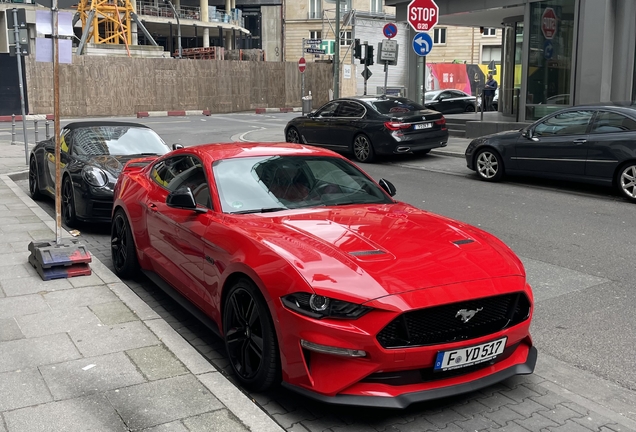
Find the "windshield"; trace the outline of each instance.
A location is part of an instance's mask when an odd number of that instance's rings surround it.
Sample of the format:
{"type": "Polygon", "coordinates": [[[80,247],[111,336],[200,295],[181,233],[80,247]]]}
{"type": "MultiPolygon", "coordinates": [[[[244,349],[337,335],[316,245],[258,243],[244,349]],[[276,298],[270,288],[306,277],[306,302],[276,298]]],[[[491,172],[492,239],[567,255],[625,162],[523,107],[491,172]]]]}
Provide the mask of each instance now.
{"type": "Polygon", "coordinates": [[[355,204],[389,203],[393,202],[376,184],[354,166],[343,159],[331,157],[287,156],[265,156],[221,160],[214,163],[213,169],[223,213],[254,213],[323,206],[331,206],[355,204]]]}
{"type": "Polygon", "coordinates": [[[371,102],[371,104],[380,114],[401,113],[409,112],[414,111],[425,110],[426,108],[420,105],[415,102],[405,98],[391,98],[371,102]]]}
{"type": "Polygon", "coordinates": [[[126,126],[93,126],[80,128],[71,131],[71,138],[73,145],[73,153],[77,155],[93,156],[104,155],[120,156],[125,155],[151,154],[162,155],[168,153],[170,149],[159,136],[151,129],[126,126]]]}

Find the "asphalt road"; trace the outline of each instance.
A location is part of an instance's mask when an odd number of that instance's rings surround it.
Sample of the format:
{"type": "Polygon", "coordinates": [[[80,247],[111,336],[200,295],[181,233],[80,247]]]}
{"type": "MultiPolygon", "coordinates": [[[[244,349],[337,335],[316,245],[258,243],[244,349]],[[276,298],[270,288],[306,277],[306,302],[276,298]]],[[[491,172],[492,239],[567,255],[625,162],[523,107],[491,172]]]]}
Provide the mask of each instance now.
{"type": "MultiPolygon", "coordinates": [[[[497,184],[481,182],[466,168],[463,159],[446,156],[429,155],[420,157],[406,156],[360,166],[376,179],[387,178],[396,185],[398,192],[396,198],[421,208],[478,226],[496,235],[510,246],[523,260],[536,296],[536,307],[532,333],[540,354],[547,355],[627,389],[636,390],[636,259],[636,231],[635,206],[624,201],[609,189],[526,179],[513,179],[497,184]]],[[[462,405],[470,401],[472,396],[456,398],[390,415],[362,410],[335,408],[307,402],[282,389],[262,395],[251,395],[288,430],[313,430],[308,424],[317,424],[316,430],[354,429],[344,426],[365,424],[375,430],[404,430],[397,426],[415,415],[429,415],[442,407],[462,405]]],[[[261,128],[281,128],[293,114],[260,115],[248,114],[234,114],[200,118],[144,119],[143,123],[150,125],[169,143],[177,142],[187,145],[236,140],[246,132],[261,128]]],[[[128,284],[218,367],[229,373],[222,343],[143,277],[128,284]]],[[[110,267],[109,227],[88,225],[80,228],[84,240],[93,254],[110,267]]],[[[52,215],[54,203],[45,201],[40,205],[52,215]]],[[[26,190],[26,180],[20,184],[26,190]]]]}

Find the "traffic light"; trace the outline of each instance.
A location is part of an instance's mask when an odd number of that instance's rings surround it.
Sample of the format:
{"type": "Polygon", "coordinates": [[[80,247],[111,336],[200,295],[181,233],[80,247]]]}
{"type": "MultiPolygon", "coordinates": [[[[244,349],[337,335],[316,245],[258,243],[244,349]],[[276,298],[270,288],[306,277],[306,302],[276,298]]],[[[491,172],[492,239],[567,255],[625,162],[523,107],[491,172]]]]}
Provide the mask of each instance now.
{"type": "Polygon", "coordinates": [[[355,39],[354,42],[354,47],[353,51],[354,55],[354,58],[359,59],[361,59],[361,48],[360,39],[355,39]]]}
{"type": "Polygon", "coordinates": [[[368,67],[369,66],[374,64],[374,46],[372,45],[368,45],[366,51],[365,63],[368,67]]]}

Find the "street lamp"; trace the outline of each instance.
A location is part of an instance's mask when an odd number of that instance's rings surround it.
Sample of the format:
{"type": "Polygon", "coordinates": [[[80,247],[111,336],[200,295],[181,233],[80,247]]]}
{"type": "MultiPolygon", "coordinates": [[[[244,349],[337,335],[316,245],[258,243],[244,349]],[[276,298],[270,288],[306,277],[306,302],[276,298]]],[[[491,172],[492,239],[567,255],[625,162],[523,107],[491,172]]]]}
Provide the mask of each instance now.
{"type": "Polygon", "coordinates": [[[182,60],[182,55],[181,34],[181,29],[179,16],[174,6],[170,0],[163,0],[163,2],[169,5],[173,12],[177,22],[178,32],[178,58],[182,60]]]}

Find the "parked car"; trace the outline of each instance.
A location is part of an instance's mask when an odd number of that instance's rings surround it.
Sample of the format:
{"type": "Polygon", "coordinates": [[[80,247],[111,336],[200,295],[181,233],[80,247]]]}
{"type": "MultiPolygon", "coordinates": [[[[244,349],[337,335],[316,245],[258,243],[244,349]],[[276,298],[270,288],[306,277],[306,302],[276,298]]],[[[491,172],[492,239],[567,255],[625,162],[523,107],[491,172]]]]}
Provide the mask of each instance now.
{"type": "Polygon", "coordinates": [[[285,128],[286,142],[311,144],[341,152],[352,153],[359,162],[372,162],[376,155],[385,155],[405,153],[428,153],[431,149],[446,146],[448,139],[448,131],[445,118],[439,113],[428,109],[406,98],[386,96],[365,96],[361,97],[338,99],[327,103],[317,110],[305,116],[292,119],[285,128]]]}
{"type": "Polygon", "coordinates": [[[476,97],[459,90],[447,89],[449,90],[441,90],[429,91],[425,93],[425,104],[427,108],[446,114],[470,112],[475,112],[475,110],[480,108],[480,99],[478,103],[476,97]]]}
{"type": "Polygon", "coordinates": [[[328,403],[403,408],[415,402],[473,391],[518,374],[532,374],[537,354],[529,334],[534,299],[521,262],[507,246],[485,231],[392,199],[397,189],[387,180],[375,182],[351,162],[329,150],[297,144],[257,144],[235,143],[197,146],[175,151],[162,157],[128,162],[116,185],[111,241],[114,270],[123,279],[137,274],[139,267],[163,288],[177,293],[223,338],[230,363],[238,381],[250,390],[261,391],[281,383],[291,390],[328,403]]]}
{"type": "MultiPolygon", "coordinates": [[[[163,155],[171,150],[155,132],[142,124],[121,122],[101,121],[72,122],[61,130],[61,175],[62,221],[69,227],[75,226],[78,221],[109,222],[112,213],[113,191],[118,175],[126,162],[142,155],[163,155]]],[[[56,164],[55,159],[55,139],[51,138],[36,144],[31,153],[29,167],[29,189],[31,197],[36,200],[46,196],[55,199],[56,164]]]]}
{"type": "Polygon", "coordinates": [[[468,168],[476,171],[480,179],[488,181],[498,181],[508,174],[518,174],[615,186],[626,199],[636,203],[636,105],[632,102],[569,107],[551,114],[520,130],[500,133],[476,139],[469,144],[465,153],[468,168]]]}

